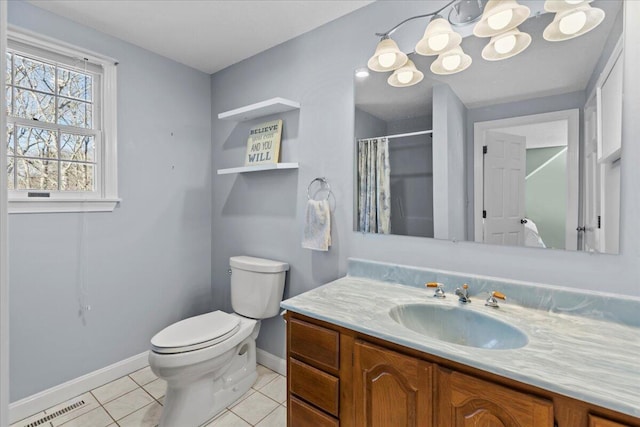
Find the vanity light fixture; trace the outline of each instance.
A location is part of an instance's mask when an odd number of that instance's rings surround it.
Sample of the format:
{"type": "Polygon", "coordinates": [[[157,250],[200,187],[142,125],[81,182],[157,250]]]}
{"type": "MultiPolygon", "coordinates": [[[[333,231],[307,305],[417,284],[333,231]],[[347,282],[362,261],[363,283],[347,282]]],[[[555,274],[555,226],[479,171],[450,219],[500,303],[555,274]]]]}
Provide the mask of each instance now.
{"type": "Polygon", "coordinates": [[[469,55],[465,54],[461,47],[459,45],[458,47],[439,55],[437,59],[431,64],[430,69],[434,74],[443,75],[448,75],[457,73],[465,70],[471,65],[472,59],[469,55]]]}
{"type": "Polygon", "coordinates": [[[367,64],[369,69],[380,72],[392,71],[404,65],[407,61],[407,55],[401,51],[398,46],[388,35],[384,35],[380,42],[378,44],[374,54],[369,60],[367,64]]]}
{"type": "Polygon", "coordinates": [[[462,36],[453,30],[449,22],[440,15],[435,15],[427,26],[422,39],[417,44],[415,48],[415,52],[421,55],[428,56],[437,55],[459,46],[462,40],[462,36]]]}
{"type": "Polygon", "coordinates": [[[521,32],[516,28],[513,29],[491,38],[490,42],[485,47],[482,51],[482,56],[485,60],[494,61],[506,59],[514,56],[525,50],[531,43],[532,38],[529,34],[521,32]]]}
{"type": "Polygon", "coordinates": [[[544,4],[544,9],[548,12],[556,13],[575,8],[581,5],[587,4],[592,2],[594,0],[546,0],[544,4]]]}
{"type": "Polygon", "coordinates": [[[481,20],[474,26],[473,34],[477,37],[492,37],[515,28],[524,22],[530,15],[530,10],[528,7],[521,5],[515,0],[489,0],[486,5],[481,20]]]}
{"type": "MultiPolygon", "coordinates": [[[[438,10],[426,14],[409,17],[384,33],[376,33],[381,39],[377,46],[374,54],[367,63],[369,69],[379,72],[394,71],[387,81],[391,85],[397,87],[411,86],[421,81],[424,76],[400,49],[390,37],[392,33],[409,21],[422,18],[431,18],[422,37],[415,47],[415,53],[426,56],[438,56],[430,65],[431,72],[440,75],[449,75],[464,71],[472,64],[472,58],[464,52],[461,46],[462,36],[452,29],[452,25],[459,27],[475,23],[472,34],[478,37],[491,39],[482,51],[482,58],[488,61],[496,61],[510,58],[522,52],[530,46],[533,38],[528,34],[520,31],[518,26],[530,17],[530,9],[514,0],[451,0],[438,10]],[[447,20],[441,15],[448,16],[447,20]]],[[[546,0],[544,4],[545,11],[556,13],[554,20],[544,31],[543,38],[549,41],[557,41],[568,40],[586,33],[597,26],[604,20],[605,14],[603,10],[591,7],[592,0],[546,0]]]]}
{"type": "Polygon", "coordinates": [[[548,41],[562,41],[571,39],[582,35],[590,31],[599,25],[605,19],[605,12],[601,9],[592,7],[586,2],[581,2],[576,7],[570,8],[557,12],[553,20],[545,29],[543,33],[543,38],[548,41]]]}
{"type": "Polygon", "coordinates": [[[393,72],[393,74],[389,77],[387,81],[389,85],[396,87],[406,87],[414,85],[418,83],[423,80],[424,74],[416,68],[415,64],[411,60],[407,60],[407,62],[401,67],[393,72]]]}

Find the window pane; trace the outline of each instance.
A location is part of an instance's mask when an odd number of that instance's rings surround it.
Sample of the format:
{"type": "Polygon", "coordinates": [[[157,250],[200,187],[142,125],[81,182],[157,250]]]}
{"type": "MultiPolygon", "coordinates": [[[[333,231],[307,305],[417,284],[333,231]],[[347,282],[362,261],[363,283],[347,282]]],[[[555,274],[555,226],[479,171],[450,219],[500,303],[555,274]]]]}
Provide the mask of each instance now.
{"type": "Polygon", "coordinates": [[[14,158],[12,157],[8,157],[7,179],[8,187],[9,191],[14,189],[14,158]]]}
{"type": "Polygon", "coordinates": [[[15,142],[14,139],[14,128],[12,124],[7,125],[7,153],[9,156],[14,154],[13,153],[15,148],[14,147],[15,142]]]}
{"type": "Polygon", "coordinates": [[[48,161],[17,158],[17,190],[57,190],[58,174],[58,161],[48,161]]]}
{"type": "Polygon", "coordinates": [[[15,85],[23,87],[37,90],[54,94],[55,66],[27,58],[15,54],[15,85]]]}
{"type": "Polygon", "coordinates": [[[80,161],[88,161],[90,162],[95,161],[95,137],[93,136],[74,135],[68,134],[61,134],[60,159],[80,161]]]}
{"type": "Polygon", "coordinates": [[[58,94],[87,101],[92,101],[92,77],[89,75],[76,72],[60,68],[58,70],[58,94]]]}
{"type": "Polygon", "coordinates": [[[10,86],[7,86],[6,89],[6,108],[7,114],[12,115],[11,107],[12,105],[12,91],[10,86]]]}
{"type": "Polygon", "coordinates": [[[8,84],[12,83],[11,82],[11,53],[7,52],[6,53],[6,79],[5,83],[8,84]]]}
{"type": "Polygon", "coordinates": [[[93,164],[83,163],[74,163],[62,162],[60,189],[64,191],[94,191],[94,177],[95,169],[93,164]]]}
{"type": "Polygon", "coordinates": [[[24,127],[18,127],[17,134],[17,139],[16,154],[20,156],[47,158],[57,158],[58,154],[56,136],[56,132],[44,129],[24,127]]]}
{"type": "Polygon", "coordinates": [[[92,128],[92,105],[85,102],[62,98],[59,98],[58,124],[62,124],[67,125],[85,128],[92,128]]]}
{"type": "Polygon", "coordinates": [[[55,123],[55,96],[38,93],[23,89],[15,89],[14,91],[15,102],[14,103],[15,108],[13,114],[15,116],[23,118],[55,123]]]}

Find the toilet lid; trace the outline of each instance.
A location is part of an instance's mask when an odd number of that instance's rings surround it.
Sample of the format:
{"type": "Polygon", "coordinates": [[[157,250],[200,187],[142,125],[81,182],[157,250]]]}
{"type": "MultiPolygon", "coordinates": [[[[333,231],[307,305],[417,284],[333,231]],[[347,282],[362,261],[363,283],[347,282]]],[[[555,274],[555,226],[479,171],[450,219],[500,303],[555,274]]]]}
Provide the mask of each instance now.
{"type": "Polygon", "coordinates": [[[221,311],[212,312],[182,320],[167,327],[152,337],[151,342],[153,350],[158,353],[177,353],[194,350],[210,346],[223,341],[227,339],[236,333],[240,326],[240,318],[221,311]]]}

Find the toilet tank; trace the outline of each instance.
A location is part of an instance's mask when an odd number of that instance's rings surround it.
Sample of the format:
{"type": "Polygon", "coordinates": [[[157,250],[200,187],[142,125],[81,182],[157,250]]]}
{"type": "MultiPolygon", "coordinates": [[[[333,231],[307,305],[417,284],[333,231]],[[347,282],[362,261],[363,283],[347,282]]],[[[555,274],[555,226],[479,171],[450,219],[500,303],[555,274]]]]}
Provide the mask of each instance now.
{"type": "Polygon", "coordinates": [[[230,258],[231,276],[231,301],[233,309],[236,313],[246,317],[257,319],[263,319],[275,316],[279,313],[280,305],[283,295],[286,271],[290,268],[288,263],[246,256],[236,256],[230,258]]]}

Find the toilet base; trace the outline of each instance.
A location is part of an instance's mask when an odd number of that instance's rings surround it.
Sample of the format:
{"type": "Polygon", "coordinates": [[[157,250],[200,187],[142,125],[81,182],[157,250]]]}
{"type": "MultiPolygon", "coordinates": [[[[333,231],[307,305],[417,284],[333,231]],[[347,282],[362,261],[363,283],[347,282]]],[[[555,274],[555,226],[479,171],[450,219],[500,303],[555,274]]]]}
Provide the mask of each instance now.
{"type": "Polygon", "coordinates": [[[229,365],[225,370],[210,373],[197,380],[183,386],[172,386],[169,382],[165,399],[162,417],[158,427],[197,427],[203,425],[245,394],[257,380],[255,338],[257,334],[257,329],[251,336],[241,342],[230,355],[229,365]]]}

